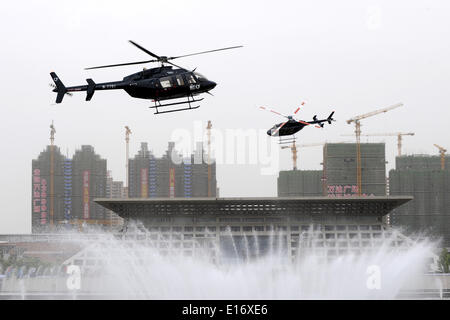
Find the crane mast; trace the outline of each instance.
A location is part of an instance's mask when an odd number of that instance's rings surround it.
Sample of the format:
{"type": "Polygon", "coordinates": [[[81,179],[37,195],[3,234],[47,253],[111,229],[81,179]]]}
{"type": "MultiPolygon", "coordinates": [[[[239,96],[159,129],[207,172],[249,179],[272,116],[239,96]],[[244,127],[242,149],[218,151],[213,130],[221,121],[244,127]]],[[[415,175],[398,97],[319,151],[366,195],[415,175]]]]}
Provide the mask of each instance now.
{"type": "Polygon", "coordinates": [[[360,143],[361,129],[361,125],[360,120],[382,113],[392,110],[399,107],[404,105],[402,103],[398,103],[389,107],[380,109],[367,113],[357,116],[346,121],[348,124],[355,123],[356,148],[357,156],[357,175],[358,195],[361,197],[362,191],[361,162],[361,148],[360,143]]]}
{"type": "Polygon", "coordinates": [[[129,153],[129,144],[130,134],[132,133],[129,127],[127,126],[125,126],[125,132],[126,150],[126,178],[125,195],[127,199],[129,196],[129,153]]]}
{"type": "Polygon", "coordinates": [[[206,129],[207,129],[208,141],[208,197],[212,197],[211,182],[212,177],[211,168],[211,132],[212,124],[210,120],[208,120],[208,123],[206,129]]]}

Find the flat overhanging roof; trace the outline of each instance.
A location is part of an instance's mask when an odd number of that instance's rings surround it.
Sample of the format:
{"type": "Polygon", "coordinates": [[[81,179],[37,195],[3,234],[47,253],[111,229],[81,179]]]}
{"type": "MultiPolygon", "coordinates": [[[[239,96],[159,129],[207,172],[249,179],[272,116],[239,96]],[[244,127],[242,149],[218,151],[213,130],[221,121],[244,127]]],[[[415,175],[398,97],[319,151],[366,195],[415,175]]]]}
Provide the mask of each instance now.
{"type": "Polygon", "coordinates": [[[236,198],[120,198],[98,198],[93,201],[104,207],[111,210],[123,218],[144,218],[150,216],[170,215],[175,216],[198,215],[230,215],[234,214],[249,215],[273,214],[288,215],[321,214],[352,215],[369,215],[384,216],[397,207],[413,199],[411,196],[370,196],[366,197],[258,197],[236,198]]]}

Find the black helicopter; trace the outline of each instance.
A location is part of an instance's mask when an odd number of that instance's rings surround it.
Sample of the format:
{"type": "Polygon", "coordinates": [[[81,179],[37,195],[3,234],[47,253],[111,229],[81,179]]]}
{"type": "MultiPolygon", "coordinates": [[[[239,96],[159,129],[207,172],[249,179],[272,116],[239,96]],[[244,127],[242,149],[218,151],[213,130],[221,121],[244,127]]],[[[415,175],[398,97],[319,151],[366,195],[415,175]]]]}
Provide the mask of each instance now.
{"type": "MultiPolygon", "coordinates": [[[[324,122],[328,122],[329,124],[336,119],[333,119],[334,111],[330,114],[328,118],[326,119],[319,120],[315,114],[312,121],[304,121],[295,119],[293,116],[287,116],[280,113],[276,111],[271,109],[267,109],[266,107],[261,107],[259,108],[279,115],[284,117],[288,119],[287,121],[277,124],[267,131],[268,136],[288,136],[296,134],[297,132],[301,130],[305,127],[310,125],[314,125],[318,128],[324,128],[324,122]]],[[[294,112],[294,114],[298,114],[297,113],[302,107],[298,107],[294,112]]],[[[301,106],[305,106],[305,102],[301,102],[301,106]]]]}
{"type": "Polygon", "coordinates": [[[70,94],[70,92],[83,91],[87,91],[86,101],[90,100],[96,90],[108,90],[123,89],[131,96],[135,98],[148,99],[152,99],[156,105],[149,108],[156,108],[156,114],[195,109],[200,106],[191,106],[191,103],[203,100],[203,98],[195,99],[194,96],[204,93],[209,93],[216,86],[215,82],[209,80],[198,72],[187,70],[169,61],[179,58],[230,49],[239,48],[243,46],[236,46],[206,51],[173,57],[159,56],[151,52],[129,39],[129,42],[155,59],[143,61],[102,66],[87,68],[84,70],[112,67],[156,62],[160,62],[161,66],[138,72],[124,77],[123,80],[96,84],[92,79],[86,79],[88,84],[79,86],[65,87],[57,75],[53,71],[50,74],[55,84],[53,92],[57,92],[56,103],[61,103],[65,94],[70,94]],[[158,108],[176,105],[188,104],[189,107],[175,110],[159,111],[158,108]],[[179,98],[187,98],[187,101],[164,104],[160,104],[162,100],[178,99],[179,98]],[[172,69],[172,66],[177,67],[178,69],[172,69]],[[171,66],[166,66],[163,64],[171,64],[171,66]]]}

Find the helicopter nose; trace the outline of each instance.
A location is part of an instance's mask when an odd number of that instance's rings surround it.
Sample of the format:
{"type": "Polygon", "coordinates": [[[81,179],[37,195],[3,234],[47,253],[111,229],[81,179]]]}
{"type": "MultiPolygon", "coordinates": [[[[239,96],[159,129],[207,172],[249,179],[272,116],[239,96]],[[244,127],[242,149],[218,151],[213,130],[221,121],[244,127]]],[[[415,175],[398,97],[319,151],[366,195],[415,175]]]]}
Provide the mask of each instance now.
{"type": "Polygon", "coordinates": [[[271,131],[273,130],[269,129],[267,132],[267,133],[270,137],[272,132],[271,131]]]}
{"type": "Polygon", "coordinates": [[[208,81],[206,85],[206,87],[208,91],[211,90],[216,87],[217,83],[216,83],[212,81],[208,81]]]}

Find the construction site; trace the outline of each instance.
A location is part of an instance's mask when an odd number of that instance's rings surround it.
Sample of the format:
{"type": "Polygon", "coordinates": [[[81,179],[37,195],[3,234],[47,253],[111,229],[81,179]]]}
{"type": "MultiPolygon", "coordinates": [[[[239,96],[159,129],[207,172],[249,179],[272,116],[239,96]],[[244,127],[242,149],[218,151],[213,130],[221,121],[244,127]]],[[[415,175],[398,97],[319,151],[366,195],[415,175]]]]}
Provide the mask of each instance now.
{"type": "Polygon", "coordinates": [[[415,236],[426,236],[439,242],[442,247],[450,247],[450,157],[446,155],[447,149],[435,144],[440,156],[424,155],[402,155],[403,137],[408,136],[415,136],[414,132],[369,133],[361,134],[361,120],[381,114],[402,106],[402,104],[397,104],[390,107],[371,112],[349,119],[346,123],[355,125],[355,135],[345,134],[341,136],[356,136],[356,143],[326,143],[296,144],[295,140],[291,145],[280,147],[284,149],[290,149],[292,156],[292,170],[280,171],[278,178],[278,197],[300,197],[323,196],[333,197],[374,196],[412,196],[413,200],[393,210],[386,218],[386,223],[399,228],[408,235],[415,236]],[[322,170],[299,170],[297,161],[299,152],[304,148],[322,146],[323,150],[322,170]],[[385,143],[360,143],[361,136],[370,137],[397,137],[397,156],[395,160],[395,168],[386,173],[386,158],[385,143]]]}
{"type": "MultiPolygon", "coordinates": [[[[400,103],[357,116],[347,120],[347,124],[355,126],[354,134],[342,134],[342,136],[355,136],[356,142],[347,141],[297,144],[295,138],[291,143],[282,145],[280,149],[286,149],[292,153],[292,170],[280,171],[277,182],[277,197],[337,197],[412,196],[413,200],[393,210],[386,218],[386,223],[402,229],[405,233],[426,235],[441,242],[443,246],[450,247],[450,172],[450,159],[446,154],[447,149],[435,144],[440,156],[422,155],[402,155],[403,138],[415,136],[415,132],[361,133],[361,123],[364,119],[391,111],[404,105],[400,103]],[[322,147],[322,170],[300,170],[298,166],[298,152],[307,147],[322,147]],[[394,169],[386,173],[386,143],[361,143],[361,136],[372,137],[397,137],[397,151],[394,169]]],[[[123,220],[114,213],[95,203],[94,198],[219,198],[216,176],[216,165],[210,158],[212,125],[210,120],[206,127],[208,140],[206,158],[203,142],[198,142],[192,155],[179,163],[172,162],[172,155],[177,153],[173,142],[169,142],[167,150],[161,157],[155,156],[149,149],[147,143],[143,142],[137,154],[131,159],[129,154],[130,128],[125,125],[126,167],[126,183],[115,181],[107,170],[107,161],[96,154],[92,146],[83,146],[71,157],[63,154],[54,143],[56,130],[52,122],[50,129],[50,144],[32,164],[32,220],[33,232],[51,231],[55,226],[71,228],[74,224],[81,230],[84,224],[97,224],[110,228],[122,225],[123,220]]]]}
{"type": "Polygon", "coordinates": [[[208,155],[204,155],[203,142],[198,142],[195,150],[190,157],[186,158],[180,163],[174,163],[171,156],[176,152],[174,142],[169,142],[167,151],[160,157],[155,156],[148,148],[148,143],[141,143],[141,148],[133,159],[129,155],[130,128],[125,125],[126,162],[126,185],[121,181],[114,181],[111,171],[107,171],[107,160],[95,153],[94,147],[87,145],[83,145],[71,156],[62,154],[59,147],[54,144],[56,131],[53,121],[50,127],[50,144],[32,162],[32,197],[31,202],[32,232],[51,232],[62,229],[66,230],[75,228],[81,231],[85,225],[99,225],[107,230],[119,227],[123,224],[123,219],[116,214],[95,203],[94,198],[133,198],[216,197],[218,193],[216,178],[216,165],[210,157],[210,130],[213,126],[209,120],[207,127],[208,133],[208,155]]]}

